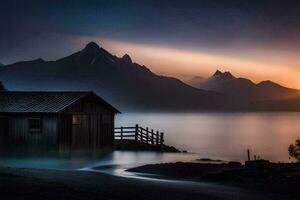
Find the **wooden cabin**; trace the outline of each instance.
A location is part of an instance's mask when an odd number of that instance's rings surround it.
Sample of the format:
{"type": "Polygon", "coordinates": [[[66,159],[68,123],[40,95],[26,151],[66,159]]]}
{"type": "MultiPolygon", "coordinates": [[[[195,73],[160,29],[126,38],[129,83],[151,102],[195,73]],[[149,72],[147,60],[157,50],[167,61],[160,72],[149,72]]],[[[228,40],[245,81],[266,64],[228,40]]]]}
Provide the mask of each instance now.
{"type": "Polygon", "coordinates": [[[42,151],[57,151],[62,152],[86,150],[92,151],[108,147],[112,147],[114,142],[114,120],[115,114],[120,113],[117,109],[92,92],[0,92],[0,150],[8,151],[20,149],[26,149],[42,151]]]}

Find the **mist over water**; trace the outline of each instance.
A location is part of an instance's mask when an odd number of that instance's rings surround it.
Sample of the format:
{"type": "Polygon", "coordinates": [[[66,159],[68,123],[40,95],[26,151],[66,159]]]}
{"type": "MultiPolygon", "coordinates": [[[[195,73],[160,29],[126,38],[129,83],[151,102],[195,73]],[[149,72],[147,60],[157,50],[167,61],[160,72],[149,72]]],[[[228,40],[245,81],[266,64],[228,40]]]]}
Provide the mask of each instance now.
{"type": "Polygon", "coordinates": [[[257,155],[264,159],[268,159],[274,161],[289,161],[288,151],[287,151],[289,144],[293,143],[300,135],[300,113],[278,113],[272,112],[270,113],[187,113],[183,114],[173,113],[128,113],[117,115],[116,126],[132,126],[136,124],[156,130],[158,130],[165,133],[165,140],[167,144],[172,145],[182,150],[186,150],[190,152],[196,153],[201,157],[206,157],[225,160],[245,161],[247,159],[246,150],[250,149],[252,156],[257,155]]]}

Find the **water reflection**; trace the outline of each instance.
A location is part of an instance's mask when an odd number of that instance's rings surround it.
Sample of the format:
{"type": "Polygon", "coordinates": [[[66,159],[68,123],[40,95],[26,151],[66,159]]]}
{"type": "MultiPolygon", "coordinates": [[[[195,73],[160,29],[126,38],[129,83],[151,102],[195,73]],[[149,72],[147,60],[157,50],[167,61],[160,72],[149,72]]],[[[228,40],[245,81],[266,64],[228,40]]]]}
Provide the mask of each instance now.
{"type": "Polygon", "coordinates": [[[88,170],[97,168],[99,172],[100,171],[112,173],[117,170],[124,170],[129,168],[138,166],[146,164],[150,164],[167,162],[188,161],[193,161],[198,158],[198,154],[172,153],[166,153],[144,152],[122,151],[114,151],[105,155],[97,156],[92,156],[88,155],[84,156],[62,157],[20,157],[0,157],[0,166],[13,167],[24,168],[47,169],[74,170],[88,170]]]}
{"type": "Polygon", "coordinates": [[[229,160],[234,160],[244,162],[247,158],[246,153],[246,149],[250,149],[252,154],[260,155],[260,157],[274,161],[289,161],[287,150],[289,144],[294,142],[296,138],[300,137],[300,113],[187,113],[183,114],[165,113],[133,113],[129,114],[117,115],[117,126],[131,126],[137,123],[145,127],[150,127],[165,132],[166,142],[177,147],[199,154],[200,157],[208,157],[216,159],[229,160]]]}

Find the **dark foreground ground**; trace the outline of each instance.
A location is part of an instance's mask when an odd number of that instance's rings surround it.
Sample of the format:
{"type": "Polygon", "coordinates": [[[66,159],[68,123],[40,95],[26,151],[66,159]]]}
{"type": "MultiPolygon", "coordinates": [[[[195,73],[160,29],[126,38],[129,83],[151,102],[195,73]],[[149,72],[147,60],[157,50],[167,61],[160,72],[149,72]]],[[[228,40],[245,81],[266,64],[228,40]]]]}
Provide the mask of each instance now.
{"type": "Polygon", "coordinates": [[[288,199],[288,197],[275,194],[267,193],[255,192],[237,188],[199,182],[173,181],[165,181],[118,177],[99,173],[82,171],[70,171],[48,170],[25,169],[7,168],[0,168],[0,200],[11,200],[18,199],[23,200],[30,199],[44,200],[53,199],[57,200],[61,199],[74,200],[96,199],[129,200],[158,200],[162,199],[167,200],[183,200],[206,199],[241,199],[245,200],[250,199],[288,199]]]}
{"type": "Polygon", "coordinates": [[[245,166],[235,162],[231,162],[227,164],[223,163],[218,164],[200,163],[184,163],[180,162],[176,163],[167,163],[163,164],[147,165],[131,169],[127,171],[158,175],[164,178],[187,180],[191,181],[212,183],[247,189],[256,193],[282,195],[282,199],[300,199],[300,163],[272,163],[262,160],[254,161],[246,162],[245,166]]]}

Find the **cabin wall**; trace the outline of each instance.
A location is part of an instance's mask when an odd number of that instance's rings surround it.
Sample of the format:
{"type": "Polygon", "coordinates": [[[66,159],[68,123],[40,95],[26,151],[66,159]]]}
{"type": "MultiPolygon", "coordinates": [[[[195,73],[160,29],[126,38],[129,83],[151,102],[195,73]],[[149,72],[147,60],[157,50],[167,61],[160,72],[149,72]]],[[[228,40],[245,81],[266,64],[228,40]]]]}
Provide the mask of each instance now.
{"type": "Polygon", "coordinates": [[[8,131],[9,123],[8,118],[4,116],[0,116],[0,152],[5,151],[7,142],[8,131]]]}
{"type": "Polygon", "coordinates": [[[88,115],[85,114],[81,115],[81,124],[76,124],[72,125],[72,150],[83,150],[90,149],[90,126],[89,115],[88,115]]]}
{"type": "Polygon", "coordinates": [[[60,115],[62,114],[58,115],[58,141],[59,151],[63,153],[64,152],[68,152],[71,150],[72,140],[72,115],[60,115]]]}
{"type": "MultiPolygon", "coordinates": [[[[72,150],[77,150],[84,149],[95,150],[100,149],[104,147],[112,147],[114,142],[114,117],[115,113],[106,107],[107,106],[100,103],[96,99],[92,98],[87,98],[71,106],[62,113],[64,116],[81,115],[81,124],[72,124],[72,129],[71,133],[72,137],[70,146],[72,150]]],[[[59,134],[63,134],[62,132],[59,134]]]]}
{"type": "Polygon", "coordinates": [[[28,115],[26,116],[11,116],[9,120],[9,132],[8,136],[9,140],[9,144],[14,148],[18,146],[24,146],[30,148],[38,147],[40,149],[55,149],[57,146],[57,117],[48,115],[44,116],[34,115],[28,115]],[[42,122],[42,126],[41,131],[37,132],[33,132],[29,130],[29,118],[40,118],[42,122]]]}

